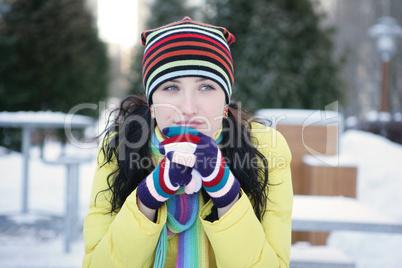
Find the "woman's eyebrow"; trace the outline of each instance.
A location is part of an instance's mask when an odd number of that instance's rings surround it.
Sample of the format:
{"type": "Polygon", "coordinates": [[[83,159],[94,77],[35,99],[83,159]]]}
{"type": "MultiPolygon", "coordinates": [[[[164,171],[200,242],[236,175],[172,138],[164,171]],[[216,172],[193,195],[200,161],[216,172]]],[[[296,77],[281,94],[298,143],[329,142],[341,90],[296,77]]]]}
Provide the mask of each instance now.
{"type": "Polygon", "coordinates": [[[208,80],[208,79],[204,77],[200,77],[195,81],[198,82],[202,82],[206,80],[208,80]]]}

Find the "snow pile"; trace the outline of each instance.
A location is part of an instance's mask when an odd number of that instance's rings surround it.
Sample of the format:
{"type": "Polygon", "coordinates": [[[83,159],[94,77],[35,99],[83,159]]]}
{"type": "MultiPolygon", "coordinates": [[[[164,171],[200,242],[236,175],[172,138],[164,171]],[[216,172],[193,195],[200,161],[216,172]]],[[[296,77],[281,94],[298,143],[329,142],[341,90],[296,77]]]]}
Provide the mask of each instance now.
{"type": "Polygon", "coordinates": [[[357,199],[367,205],[388,215],[397,220],[402,221],[402,198],[399,192],[402,188],[402,145],[394,143],[378,135],[355,130],[351,130],[344,133],[340,141],[340,149],[341,157],[347,157],[352,158],[358,167],[357,192],[357,199]]]}
{"type": "MultiPolygon", "coordinates": [[[[391,142],[383,137],[366,132],[351,130],[344,133],[341,139],[341,146],[340,151],[343,156],[352,157],[357,164],[358,168],[358,172],[357,199],[366,205],[389,216],[395,220],[402,221],[402,196],[400,192],[402,188],[402,146],[391,142]]],[[[400,252],[402,248],[402,234],[393,234],[349,232],[332,232],[328,240],[328,245],[341,249],[352,259],[356,261],[357,267],[371,267],[375,268],[379,267],[401,267],[402,259],[400,252]]]]}
{"type": "Polygon", "coordinates": [[[0,112],[0,121],[2,124],[9,125],[27,124],[34,125],[60,125],[67,124],[72,122],[78,125],[89,126],[94,123],[93,119],[89,117],[77,114],[67,114],[59,112],[47,111],[36,111],[38,112],[30,111],[21,111],[17,112],[0,112]]]}

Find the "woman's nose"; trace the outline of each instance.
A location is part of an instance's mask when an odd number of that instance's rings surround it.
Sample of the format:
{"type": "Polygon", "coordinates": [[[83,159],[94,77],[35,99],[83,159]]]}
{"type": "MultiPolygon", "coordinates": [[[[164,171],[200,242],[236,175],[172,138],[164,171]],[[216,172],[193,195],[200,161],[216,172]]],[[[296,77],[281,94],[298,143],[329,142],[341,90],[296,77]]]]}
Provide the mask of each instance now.
{"type": "Polygon", "coordinates": [[[183,114],[183,115],[187,115],[191,116],[196,114],[198,113],[198,109],[195,96],[192,92],[184,94],[183,95],[183,102],[181,105],[181,110],[183,114]]]}

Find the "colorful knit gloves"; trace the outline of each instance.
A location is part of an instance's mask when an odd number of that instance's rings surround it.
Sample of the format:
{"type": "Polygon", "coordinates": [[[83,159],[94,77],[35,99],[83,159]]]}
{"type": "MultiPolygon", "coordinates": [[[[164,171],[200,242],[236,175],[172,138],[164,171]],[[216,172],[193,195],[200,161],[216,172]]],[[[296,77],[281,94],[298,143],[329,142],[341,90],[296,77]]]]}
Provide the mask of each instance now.
{"type": "MultiPolygon", "coordinates": [[[[169,137],[160,143],[159,149],[160,153],[166,156],[171,162],[176,163],[180,165],[192,168],[194,167],[196,159],[194,152],[197,146],[193,143],[199,139],[195,136],[185,135],[178,135],[176,136],[169,137]],[[196,138],[196,140],[192,139],[196,138]]],[[[184,186],[184,192],[187,194],[192,194],[196,193],[201,189],[202,185],[201,175],[194,169],[191,169],[191,175],[190,181],[185,184],[181,184],[181,186],[184,186]]],[[[184,130],[190,128],[181,128],[184,130]]]]}
{"type": "MultiPolygon", "coordinates": [[[[170,159],[165,156],[160,163],[151,174],[148,175],[139,185],[137,189],[138,196],[141,202],[147,207],[151,209],[157,209],[173,195],[178,191],[180,187],[185,186],[186,193],[193,193],[191,190],[198,192],[201,186],[201,181],[198,187],[196,181],[192,179],[193,166],[195,161],[195,155],[187,155],[184,153],[177,153],[169,155],[174,156],[178,156],[170,159]],[[190,168],[182,159],[190,160],[190,168]]],[[[162,143],[159,149],[162,154],[169,153],[173,150],[177,150],[175,144],[170,145],[169,142],[162,143]],[[165,148],[166,145],[170,148],[165,148]]]]}
{"type": "MultiPolygon", "coordinates": [[[[190,142],[194,148],[193,153],[196,157],[194,169],[199,172],[202,178],[202,184],[204,188],[210,196],[215,206],[218,208],[224,207],[232,203],[239,193],[240,189],[240,185],[237,179],[233,175],[226,163],[224,158],[214,139],[192,128],[174,127],[170,127],[162,130],[163,134],[168,137],[174,137],[171,139],[190,142]]],[[[171,153],[166,155],[169,159],[173,159],[171,153]]],[[[190,153],[187,146],[183,152],[190,153]]]]}

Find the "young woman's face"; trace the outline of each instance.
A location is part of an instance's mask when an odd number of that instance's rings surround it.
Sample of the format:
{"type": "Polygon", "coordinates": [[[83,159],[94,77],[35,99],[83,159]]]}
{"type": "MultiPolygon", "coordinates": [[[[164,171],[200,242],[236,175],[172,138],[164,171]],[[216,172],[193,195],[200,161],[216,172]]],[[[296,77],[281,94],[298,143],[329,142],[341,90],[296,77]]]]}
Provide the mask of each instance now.
{"type": "Polygon", "coordinates": [[[225,100],[225,95],[224,91],[219,84],[209,79],[201,77],[185,77],[174,79],[163,84],[156,89],[152,96],[155,117],[157,124],[161,130],[166,127],[175,126],[186,126],[194,128],[206,135],[213,137],[217,132],[221,126],[224,114],[225,100]]]}

